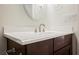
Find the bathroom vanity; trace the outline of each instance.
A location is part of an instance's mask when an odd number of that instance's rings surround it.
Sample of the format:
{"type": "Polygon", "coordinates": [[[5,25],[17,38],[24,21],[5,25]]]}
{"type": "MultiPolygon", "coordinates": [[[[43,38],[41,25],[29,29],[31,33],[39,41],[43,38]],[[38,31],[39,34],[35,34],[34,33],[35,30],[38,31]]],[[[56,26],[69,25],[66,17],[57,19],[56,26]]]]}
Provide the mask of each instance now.
{"type": "MultiPolygon", "coordinates": [[[[72,55],[72,35],[73,35],[72,33],[66,34],[65,35],[60,35],[55,37],[53,35],[51,38],[45,38],[45,39],[43,37],[41,41],[33,42],[27,44],[24,44],[22,45],[22,44],[20,44],[13,40],[11,40],[11,38],[8,37],[6,37],[7,40],[7,50],[13,49],[12,48],[15,48],[15,50],[17,53],[20,53],[24,55],[72,55]],[[44,40],[43,39],[44,39],[44,40]]],[[[30,42],[28,41],[28,42],[30,42]]]]}

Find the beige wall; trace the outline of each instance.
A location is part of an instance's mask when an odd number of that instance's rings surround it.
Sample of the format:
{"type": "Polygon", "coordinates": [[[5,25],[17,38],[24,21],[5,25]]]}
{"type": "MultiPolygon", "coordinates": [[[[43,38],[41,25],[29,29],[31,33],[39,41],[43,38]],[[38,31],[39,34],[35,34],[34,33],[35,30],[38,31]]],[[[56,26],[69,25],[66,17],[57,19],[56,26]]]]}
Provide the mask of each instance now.
{"type": "MultiPolygon", "coordinates": [[[[20,28],[21,29],[21,26],[23,28],[23,27],[29,27],[30,29],[27,29],[31,31],[33,30],[34,31],[32,28],[35,26],[36,23],[35,23],[35,21],[34,21],[27,16],[27,14],[25,13],[23,6],[20,4],[20,5],[15,4],[15,5],[2,5],[2,8],[3,10],[2,10],[3,13],[2,14],[3,15],[2,20],[3,20],[3,25],[5,28],[8,27],[8,30],[9,30],[9,27],[11,31],[12,29],[15,31],[17,30],[19,31],[21,31],[21,30],[18,30],[20,28]],[[13,28],[14,28],[14,29],[13,28]]],[[[26,29],[25,30],[27,31],[26,29]]]]}
{"type": "Polygon", "coordinates": [[[14,26],[21,26],[32,25],[33,23],[33,21],[29,19],[29,18],[25,13],[23,8],[22,5],[2,5],[3,11],[2,10],[3,14],[3,25],[6,26],[11,26],[9,25],[14,26]]]}

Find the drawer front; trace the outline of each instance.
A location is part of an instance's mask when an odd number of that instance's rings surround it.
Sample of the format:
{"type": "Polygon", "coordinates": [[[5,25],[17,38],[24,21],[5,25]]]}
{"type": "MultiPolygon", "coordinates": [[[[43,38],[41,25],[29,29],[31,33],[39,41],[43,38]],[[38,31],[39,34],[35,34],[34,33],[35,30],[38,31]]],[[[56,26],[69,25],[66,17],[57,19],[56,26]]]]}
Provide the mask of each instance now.
{"type": "Polygon", "coordinates": [[[64,35],[66,36],[61,36],[54,39],[54,51],[56,51],[61,48],[67,45],[71,44],[72,40],[72,35],[64,35]]]}
{"type": "Polygon", "coordinates": [[[52,40],[50,39],[45,41],[44,41],[31,44],[27,45],[27,54],[30,55],[46,55],[53,54],[53,51],[52,46],[53,48],[52,40]]]}
{"type": "Polygon", "coordinates": [[[68,46],[63,48],[56,52],[54,52],[54,55],[71,55],[71,46],[70,45],[68,46]]]}

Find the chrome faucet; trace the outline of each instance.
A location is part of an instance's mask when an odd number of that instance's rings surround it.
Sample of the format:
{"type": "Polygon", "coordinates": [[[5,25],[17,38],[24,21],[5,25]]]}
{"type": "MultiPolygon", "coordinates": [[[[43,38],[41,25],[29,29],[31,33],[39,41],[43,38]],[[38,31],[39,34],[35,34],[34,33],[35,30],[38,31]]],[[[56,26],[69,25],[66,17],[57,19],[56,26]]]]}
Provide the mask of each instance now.
{"type": "Polygon", "coordinates": [[[45,24],[41,24],[39,25],[39,32],[45,32],[45,28],[43,28],[43,29],[41,28],[41,26],[45,27],[45,24]],[[42,29],[42,30],[41,30],[42,29]]]}

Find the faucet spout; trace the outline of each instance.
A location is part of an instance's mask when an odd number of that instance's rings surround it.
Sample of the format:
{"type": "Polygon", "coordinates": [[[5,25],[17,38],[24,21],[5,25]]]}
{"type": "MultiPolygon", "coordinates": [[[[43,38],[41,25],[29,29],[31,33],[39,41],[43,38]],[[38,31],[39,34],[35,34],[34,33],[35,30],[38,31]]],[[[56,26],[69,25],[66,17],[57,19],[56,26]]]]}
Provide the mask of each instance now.
{"type": "Polygon", "coordinates": [[[45,32],[45,24],[40,24],[39,28],[39,32],[45,32]],[[44,28],[43,29],[41,28],[43,25],[44,28]]]}

